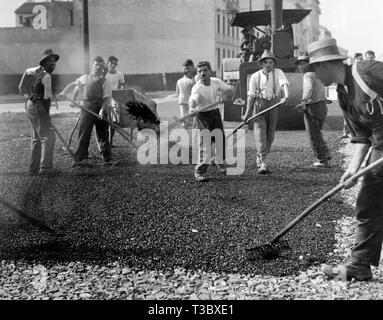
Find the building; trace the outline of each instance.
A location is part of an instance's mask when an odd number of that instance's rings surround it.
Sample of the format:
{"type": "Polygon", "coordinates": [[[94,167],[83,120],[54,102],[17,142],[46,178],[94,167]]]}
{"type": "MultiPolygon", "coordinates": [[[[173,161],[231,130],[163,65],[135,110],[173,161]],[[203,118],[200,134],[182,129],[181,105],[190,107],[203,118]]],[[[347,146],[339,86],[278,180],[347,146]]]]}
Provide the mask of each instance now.
{"type": "Polygon", "coordinates": [[[65,1],[44,2],[28,1],[20,6],[15,12],[16,18],[16,27],[33,27],[34,21],[36,26],[38,25],[39,28],[44,29],[55,27],[65,27],[74,23],[73,18],[73,2],[65,1]]]}

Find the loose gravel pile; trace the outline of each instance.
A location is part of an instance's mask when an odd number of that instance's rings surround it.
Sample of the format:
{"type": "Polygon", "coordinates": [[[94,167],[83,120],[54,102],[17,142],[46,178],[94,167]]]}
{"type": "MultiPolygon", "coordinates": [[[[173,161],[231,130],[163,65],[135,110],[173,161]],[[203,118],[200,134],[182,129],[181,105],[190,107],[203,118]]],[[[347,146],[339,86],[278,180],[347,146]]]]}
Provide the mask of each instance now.
{"type": "MultiPolygon", "coordinates": [[[[114,156],[126,159],[118,165],[103,167],[99,159],[89,160],[96,166],[73,172],[69,171],[71,159],[61,151],[56,154],[56,165],[66,172],[54,178],[38,177],[32,179],[27,174],[29,156],[28,123],[24,120],[24,132],[15,137],[11,131],[0,143],[0,162],[1,196],[65,235],[59,239],[34,227],[11,211],[2,207],[0,245],[0,298],[7,299],[333,299],[380,298],[379,279],[369,284],[348,283],[325,280],[320,268],[321,263],[339,263],[349,251],[349,245],[339,240],[351,240],[352,208],[340,195],[325,203],[286,236],[293,250],[274,261],[247,261],[245,247],[263,244],[310,204],[336,185],[341,173],[343,154],[334,152],[333,168],[314,170],[311,166],[313,159],[304,132],[278,132],[271,160],[275,167],[271,176],[258,176],[250,165],[243,176],[220,177],[212,170],[212,182],[197,185],[192,179],[193,165],[138,165],[123,141],[116,138],[116,144],[124,147],[113,149],[114,156]],[[341,234],[347,229],[349,234],[346,238],[341,234]],[[346,215],[347,220],[338,221],[346,215]]],[[[75,118],[61,116],[53,121],[59,123],[64,136],[68,137],[75,118]]],[[[328,132],[327,137],[333,150],[339,148],[339,132],[328,132]]],[[[249,164],[254,157],[254,150],[250,148],[245,152],[249,164]]],[[[98,155],[93,140],[91,154],[98,155]]],[[[2,115],[1,125],[10,119],[2,115]]]]}

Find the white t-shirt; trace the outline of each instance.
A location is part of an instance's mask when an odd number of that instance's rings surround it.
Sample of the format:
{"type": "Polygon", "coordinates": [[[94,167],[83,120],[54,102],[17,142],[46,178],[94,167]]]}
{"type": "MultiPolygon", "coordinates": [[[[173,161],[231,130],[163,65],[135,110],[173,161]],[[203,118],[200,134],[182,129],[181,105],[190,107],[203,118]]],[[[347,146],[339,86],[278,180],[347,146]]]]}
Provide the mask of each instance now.
{"type": "Polygon", "coordinates": [[[276,97],[280,97],[281,87],[286,84],[289,85],[289,83],[283,71],[275,68],[272,72],[269,73],[267,78],[263,70],[259,70],[252,75],[249,82],[249,86],[248,95],[252,97],[258,97],[259,92],[264,99],[270,100],[276,97]]]}
{"type": "MultiPolygon", "coordinates": [[[[231,87],[223,82],[224,81],[214,77],[210,77],[210,86],[205,86],[200,80],[193,86],[191,94],[189,101],[195,101],[197,105],[195,109],[196,111],[204,107],[219,101],[220,97],[225,90],[231,89],[231,87]]],[[[219,108],[218,105],[212,107],[204,111],[210,111],[219,108]]]]}
{"type": "Polygon", "coordinates": [[[192,89],[195,83],[194,80],[189,78],[185,75],[180,79],[177,82],[176,87],[176,91],[178,96],[179,102],[179,104],[188,104],[192,89]]]}
{"type": "Polygon", "coordinates": [[[119,84],[125,84],[124,76],[122,72],[116,70],[116,73],[112,74],[108,72],[106,75],[106,79],[110,82],[112,90],[118,90],[119,84]]]}

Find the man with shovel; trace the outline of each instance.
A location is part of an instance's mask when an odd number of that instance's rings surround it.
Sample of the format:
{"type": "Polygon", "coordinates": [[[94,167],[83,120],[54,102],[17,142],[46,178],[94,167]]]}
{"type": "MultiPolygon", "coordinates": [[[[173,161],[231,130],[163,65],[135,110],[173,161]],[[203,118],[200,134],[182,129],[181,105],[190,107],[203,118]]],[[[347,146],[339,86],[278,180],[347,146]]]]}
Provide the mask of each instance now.
{"type": "Polygon", "coordinates": [[[193,127],[202,131],[199,149],[199,159],[195,169],[195,178],[197,182],[204,182],[208,180],[205,174],[210,163],[215,165],[220,173],[226,174],[225,159],[225,138],[222,118],[217,103],[221,96],[226,96],[228,92],[232,94],[231,86],[226,84],[219,79],[212,76],[211,64],[207,61],[200,61],[197,66],[197,72],[199,79],[192,89],[189,101],[189,107],[192,112],[198,112],[194,119],[193,127]],[[211,133],[211,141],[204,141],[203,131],[208,129],[211,133]],[[208,149],[211,145],[211,142],[214,142],[215,152],[213,160],[208,149]],[[215,136],[213,132],[217,130],[222,132],[222,141],[215,136]]]}
{"type": "MultiPolygon", "coordinates": [[[[355,185],[357,181],[347,179],[358,172],[370,148],[372,148],[367,160],[368,165],[383,157],[383,94],[383,63],[376,61],[358,61],[351,67],[342,62],[348,57],[340,55],[335,38],[311,43],[308,47],[310,60],[309,65],[311,69],[325,86],[335,83],[337,84],[338,101],[352,135],[351,142],[355,144],[353,157],[346,171],[341,178],[341,183],[346,183],[346,188],[350,188],[355,185]]],[[[355,242],[352,249],[350,262],[342,268],[346,271],[347,280],[355,279],[361,281],[368,281],[372,279],[371,265],[376,267],[379,265],[383,236],[383,165],[377,165],[367,172],[364,177],[357,201],[356,210],[357,225],[355,242]]],[[[333,271],[334,276],[338,275],[333,271]]]]}
{"type": "MultiPolygon", "coordinates": [[[[285,103],[289,96],[289,92],[288,87],[289,83],[283,71],[274,67],[276,59],[271,51],[266,50],[258,61],[262,67],[262,69],[253,74],[250,79],[249,84],[247,104],[247,109],[245,115],[244,122],[247,122],[249,118],[253,115],[253,110],[258,113],[272,106],[281,101],[285,103]],[[282,88],[285,96],[281,99],[282,88]]],[[[271,172],[266,160],[267,155],[270,153],[270,149],[273,142],[278,119],[278,110],[274,109],[259,117],[254,120],[254,135],[257,152],[257,165],[259,174],[266,174],[271,172]]]]}
{"type": "Polygon", "coordinates": [[[50,112],[50,108],[52,96],[52,74],[56,66],[56,63],[60,56],[56,54],[50,49],[46,49],[43,53],[40,59],[38,68],[31,69],[34,78],[29,98],[26,104],[26,109],[27,117],[31,120],[32,130],[31,157],[29,172],[32,176],[44,174],[54,174],[59,172],[53,169],[53,157],[55,141],[55,134],[51,124],[50,112]]]}
{"type": "Polygon", "coordinates": [[[93,127],[94,125],[96,128],[98,141],[100,146],[102,157],[105,163],[111,161],[111,147],[109,139],[109,127],[106,121],[109,109],[111,105],[111,96],[112,92],[110,82],[105,80],[105,63],[102,57],[98,56],[93,61],[92,71],[90,74],[82,76],[78,81],[78,85],[75,89],[71,100],[75,101],[76,97],[79,92],[80,86],[84,86],[85,90],[84,107],[85,108],[99,115],[99,118],[81,109],[81,114],[79,130],[79,138],[78,147],[75,153],[75,159],[72,167],[75,167],[83,165],[83,160],[88,157],[88,150],[93,127]]]}
{"type": "Polygon", "coordinates": [[[296,106],[296,109],[304,113],[304,123],[310,139],[310,143],[317,159],[312,166],[317,167],[327,167],[331,158],[328,148],[323,136],[322,131],[327,115],[328,109],[326,104],[327,100],[325,93],[325,88],[322,83],[318,80],[313,72],[306,72],[305,68],[309,62],[309,58],[306,54],[298,57],[296,64],[298,65],[298,70],[302,73],[304,73],[303,80],[303,90],[302,103],[296,106]]]}

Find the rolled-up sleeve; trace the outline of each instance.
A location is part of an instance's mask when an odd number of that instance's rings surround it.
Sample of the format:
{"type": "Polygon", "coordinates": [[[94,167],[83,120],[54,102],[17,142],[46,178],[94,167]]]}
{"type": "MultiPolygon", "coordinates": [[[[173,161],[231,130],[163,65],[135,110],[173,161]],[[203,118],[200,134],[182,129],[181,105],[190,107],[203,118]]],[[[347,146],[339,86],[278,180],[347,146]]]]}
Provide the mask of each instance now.
{"type": "Polygon", "coordinates": [[[313,79],[311,75],[307,73],[306,73],[303,78],[303,92],[302,99],[303,101],[307,101],[311,100],[312,96],[313,88],[313,79]]]}
{"type": "Polygon", "coordinates": [[[283,71],[279,69],[275,69],[278,81],[278,82],[281,88],[284,85],[289,85],[289,82],[286,76],[283,71]]]}
{"type": "Polygon", "coordinates": [[[248,92],[248,96],[254,98],[256,97],[256,80],[257,76],[255,72],[253,75],[251,75],[249,82],[248,92]]]}

